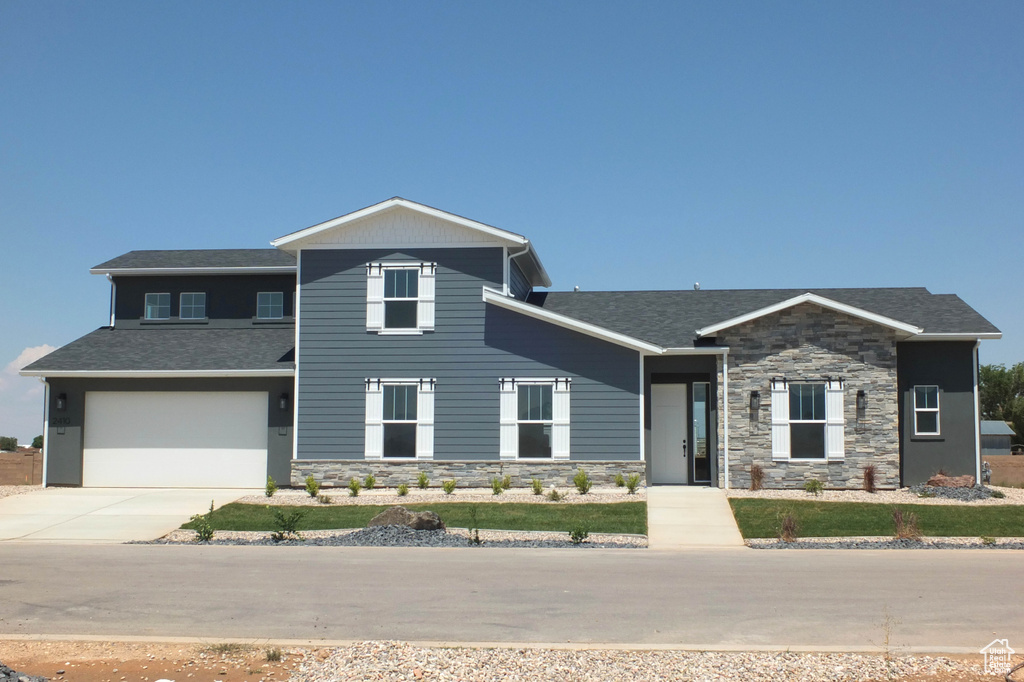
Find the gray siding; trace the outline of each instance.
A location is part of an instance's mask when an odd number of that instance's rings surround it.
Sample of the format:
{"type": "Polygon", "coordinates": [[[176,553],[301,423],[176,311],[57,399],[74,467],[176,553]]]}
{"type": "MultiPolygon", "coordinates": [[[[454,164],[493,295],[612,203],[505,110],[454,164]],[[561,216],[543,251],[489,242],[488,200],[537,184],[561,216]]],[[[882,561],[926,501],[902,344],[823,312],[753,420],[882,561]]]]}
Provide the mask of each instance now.
{"type": "Polygon", "coordinates": [[[278,406],[278,399],[282,393],[292,397],[293,381],[289,378],[274,379],[252,378],[222,379],[69,379],[53,378],[48,381],[51,387],[49,411],[51,425],[46,435],[47,451],[47,484],[78,486],[82,484],[82,460],[85,393],[91,391],[259,391],[269,393],[268,422],[268,473],[285,486],[289,480],[293,438],[292,429],[292,409],[282,412],[278,406]],[[57,396],[62,393],[67,394],[67,410],[61,413],[56,410],[57,396]],[[66,419],[66,425],[58,426],[57,420],[66,419]],[[65,433],[58,433],[62,427],[65,433]]]}
{"type": "Polygon", "coordinates": [[[436,378],[434,459],[439,460],[498,460],[499,377],[572,376],[571,395],[571,457],[575,460],[639,460],[639,376],[638,353],[482,303],[482,286],[501,287],[503,274],[502,250],[495,248],[465,248],[457,249],[416,249],[397,253],[384,250],[304,250],[301,257],[301,316],[299,350],[299,459],[364,459],[365,378],[436,378]],[[417,260],[437,262],[435,331],[411,336],[389,336],[366,332],[366,263],[390,260],[417,260]]]}
{"type": "Polygon", "coordinates": [[[901,467],[902,485],[907,486],[922,483],[941,468],[951,475],[976,474],[976,417],[975,413],[973,365],[975,351],[973,342],[904,342],[897,345],[898,365],[901,467]],[[914,400],[913,389],[914,385],[938,385],[940,394],[940,436],[914,436],[914,400]]]}
{"type": "Polygon", "coordinates": [[[532,290],[531,284],[515,261],[511,260],[509,270],[509,283],[510,291],[518,300],[526,300],[532,290]]]}

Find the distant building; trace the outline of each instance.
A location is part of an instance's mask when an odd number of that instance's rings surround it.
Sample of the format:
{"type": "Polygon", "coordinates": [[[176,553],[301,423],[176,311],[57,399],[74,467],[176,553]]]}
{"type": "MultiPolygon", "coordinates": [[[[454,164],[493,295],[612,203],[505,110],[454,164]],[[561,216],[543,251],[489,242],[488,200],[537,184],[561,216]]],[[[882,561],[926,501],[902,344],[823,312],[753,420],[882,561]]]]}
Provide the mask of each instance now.
{"type": "Polygon", "coordinates": [[[980,427],[982,456],[1011,455],[1011,442],[1015,435],[1014,431],[1006,422],[998,420],[982,420],[980,427]]]}

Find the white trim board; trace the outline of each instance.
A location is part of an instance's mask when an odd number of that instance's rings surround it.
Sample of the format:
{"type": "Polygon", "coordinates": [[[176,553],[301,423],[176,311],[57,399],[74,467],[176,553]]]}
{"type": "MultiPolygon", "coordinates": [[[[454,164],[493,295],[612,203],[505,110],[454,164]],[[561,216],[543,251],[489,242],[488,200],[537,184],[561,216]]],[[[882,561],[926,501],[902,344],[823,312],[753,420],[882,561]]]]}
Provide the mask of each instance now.
{"type": "Polygon", "coordinates": [[[295,375],[295,369],[265,369],[263,370],[189,370],[185,371],[177,370],[71,370],[23,370],[18,373],[24,376],[33,376],[51,378],[196,378],[271,377],[290,377],[295,375]]]}
{"type": "Polygon", "coordinates": [[[832,300],[813,293],[808,292],[803,294],[725,321],[696,330],[697,336],[701,337],[711,335],[719,331],[729,328],[805,303],[811,303],[827,309],[845,314],[913,335],[918,335],[924,332],[922,328],[881,315],[832,300]]]}

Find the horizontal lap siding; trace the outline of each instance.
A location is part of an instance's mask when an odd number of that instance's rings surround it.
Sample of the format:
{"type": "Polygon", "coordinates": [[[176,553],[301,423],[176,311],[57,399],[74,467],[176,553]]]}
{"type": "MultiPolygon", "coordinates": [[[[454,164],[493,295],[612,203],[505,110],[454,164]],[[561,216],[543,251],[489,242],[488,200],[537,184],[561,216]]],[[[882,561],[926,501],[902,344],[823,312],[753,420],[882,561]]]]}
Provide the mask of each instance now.
{"type": "Polygon", "coordinates": [[[482,286],[501,288],[503,251],[497,248],[415,249],[400,254],[377,250],[317,250],[302,252],[302,305],[300,334],[299,459],[363,459],[364,440],[365,378],[436,378],[434,458],[438,460],[498,459],[499,377],[573,376],[571,399],[572,459],[639,459],[638,353],[482,303],[482,286]],[[366,263],[391,260],[437,261],[435,331],[413,336],[383,336],[366,332],[366,263]]]}

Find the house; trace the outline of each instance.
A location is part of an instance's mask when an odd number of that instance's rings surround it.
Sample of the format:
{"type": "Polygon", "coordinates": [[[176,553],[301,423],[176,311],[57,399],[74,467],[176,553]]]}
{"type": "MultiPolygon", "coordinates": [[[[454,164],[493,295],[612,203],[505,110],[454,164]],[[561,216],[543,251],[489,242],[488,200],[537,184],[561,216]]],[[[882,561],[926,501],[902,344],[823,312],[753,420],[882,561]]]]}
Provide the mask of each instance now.
{"type": "Polygon", "coordinates": [[[1011,455],[1012,441],[1016,434],[1007,422],[999,420],[982,420],[980,424],[981,444],[981,456],[992,456],[1011,455]]]}
{"type": "Polygon", "coordinates": [[[766,487],[795,487],[814,476],[831,488],[860,488],[865,465],[875,465],[879,487],[915,484],[942,468],[949,474],[979,474],[978,343],[1001,332],[955,295],[933,294],[923,288],[556,292],[533,244],[526,237],[399,197],[273,240],[271,250],[130,251],[90,270],[111,280],[110,323],[40,359],[21,372],[45,379],[45,478],[47,485],[260,487],[269,475],[296,485],[309,474],[332,486],[372,472],[383,486],[412,481],[422,469],[434,480],[456,476],[463,485],[483,485],[498,473],[564,485],[581,466],[599,483],[636,472],[652,483],[748,487],[752,464],[764,469],[766,487]]]}

